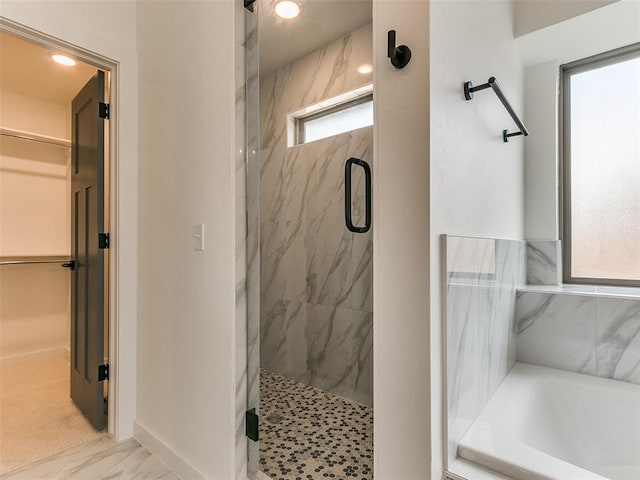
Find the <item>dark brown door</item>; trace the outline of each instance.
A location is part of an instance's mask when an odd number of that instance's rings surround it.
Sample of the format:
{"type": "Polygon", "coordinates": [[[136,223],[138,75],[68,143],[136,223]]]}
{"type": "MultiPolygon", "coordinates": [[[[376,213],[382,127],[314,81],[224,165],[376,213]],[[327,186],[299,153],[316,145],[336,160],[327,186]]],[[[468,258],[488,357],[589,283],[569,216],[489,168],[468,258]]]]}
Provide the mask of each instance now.
{"type": "Polygon", "coordinates": [[[98,71],[74,99],[72,103],[71,226],[72,258],[75,264],[72,272],[71,297],[71,398],[96,428],[101,430],[105,425],[103,383],[99,378],[99,368],[104,362],[104,253],[99,244],[99,234],[104,232],[104,120],[100,115],[100,105],[104,100],[105,81],[104,72],[98,71]]]}

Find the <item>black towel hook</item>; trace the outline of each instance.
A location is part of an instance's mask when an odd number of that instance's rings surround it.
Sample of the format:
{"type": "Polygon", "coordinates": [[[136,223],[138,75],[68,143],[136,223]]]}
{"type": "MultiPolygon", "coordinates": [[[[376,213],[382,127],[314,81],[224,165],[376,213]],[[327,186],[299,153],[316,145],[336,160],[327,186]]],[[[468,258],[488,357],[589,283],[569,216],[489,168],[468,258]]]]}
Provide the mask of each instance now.
{"type": "Polygon", "coordinates": [[[388,57],[395,68],[400,69],[404,68],[409,62],[411,58],[411,51],[409,47],[405,45],[401,45],[396,47],[396,31],[391,29],[388,33],[388,57]]]}

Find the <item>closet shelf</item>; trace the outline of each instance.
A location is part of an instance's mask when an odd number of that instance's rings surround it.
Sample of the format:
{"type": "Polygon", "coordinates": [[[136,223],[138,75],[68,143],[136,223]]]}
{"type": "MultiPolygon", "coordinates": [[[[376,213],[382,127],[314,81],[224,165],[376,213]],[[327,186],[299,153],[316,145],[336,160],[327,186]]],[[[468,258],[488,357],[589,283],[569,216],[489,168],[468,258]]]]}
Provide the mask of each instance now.
{"type": "Polygon", "coordinates": [[[18,130],[4,127],[0,127],[0,135],[15,138],[60,146],[67,147],[71,147],[71,141],[61,138],[48,136],[26,131],[18,130]]]}

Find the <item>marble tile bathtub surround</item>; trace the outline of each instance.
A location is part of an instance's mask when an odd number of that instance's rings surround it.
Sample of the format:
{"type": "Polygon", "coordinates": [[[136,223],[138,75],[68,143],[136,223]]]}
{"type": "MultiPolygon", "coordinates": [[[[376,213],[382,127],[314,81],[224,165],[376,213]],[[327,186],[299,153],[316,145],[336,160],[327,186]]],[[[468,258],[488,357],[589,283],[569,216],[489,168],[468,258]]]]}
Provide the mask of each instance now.
{"type": "Polygon", "coordinates": [[[603,377],[626,381],[640,384],[640,299],[630,300],[615,298],[597,298],[596,303],[597,333],[596,351],[597,355],[597,375],[603,377]]]}
{"type": "Polygon", "coordinates": [[[636,383],[640,383],[640,297],[637,290],[624,290],[595,287],[543,285],[544,278],[551,282],[553,275],[561,275],[551,267],[559,262],[559,242],[530,242],[444,236],[447,289],[446,296],[447,416],[448,455],[449,465],[455,460],[458,442],[466,432],[516,361],[636,383]],[[533,280],[540,285],[531,289],[525,285],[533,280]]]}
{"type": "Polygon", "coordinates": [[[590,297],[553,295],[523,292],[518,292],[516,315],[518,333],[517,342],[517,361],[593,375],[596,373],[596,357],[595,344],[596,328],[595,299],[590,297]]]}
{"type": "Polygon", "coordinates": [[[562,267],[561,244],[560,240],[552,240],[550,241],[526,241],[526,264],[527,284],[534,285],[562,285],[562,267]]]}
{"type": "Polygon", "coordinates": [[[447,289],[446,314],[448,434],[449,462],[454,461],[458,442],[486,404],[515,361],[515,290],[524,282],[524,242],[518,241],[445,236],[447,289]]]}
{"type": "Polygon", "coordinates": [[[517,349],[517,361],[640,384],[640,299],[610,298],[586,294],[582,295],[558,293],[518,292],[517,298],[516,319],[518,328],[517,349]]]}

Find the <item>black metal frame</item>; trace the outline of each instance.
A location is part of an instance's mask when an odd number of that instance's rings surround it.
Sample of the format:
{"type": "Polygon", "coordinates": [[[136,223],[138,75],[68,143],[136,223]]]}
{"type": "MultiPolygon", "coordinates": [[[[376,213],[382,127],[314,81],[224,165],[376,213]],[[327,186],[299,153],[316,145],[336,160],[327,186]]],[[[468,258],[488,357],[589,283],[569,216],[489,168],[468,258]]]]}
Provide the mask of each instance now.
{"type": "Polygon", "coordinates": [[[576,277],[572,275],[572,245],[571,190],[571,118],[569,114],[570,110],[570,76],[617,63],[640,56],[640,43],[630,45],[565,64],[560,66],[559,136],[559,229],[562,248],[563,283],[572,284],[584,284],[629,287],[640,287],[640,282],[628,279],[600,278],[594,277],[576,277]]]}
{"type": "Polygon", "coordinates": [[[371,171],[370,167],[366,161],[351,156],[345,163],[345,222],[349,231],[356,233],[365,233],[369,231],[371,227],[372,213],[372,204],[371,171]],[[354,164],[363,168],[365,173],[365,222],[364,226],[358,227],[353,224],[352,213],[352,198],[351,194],[352,186],[352,167],[354,164]]]}
{"type": "Polygon", "coordinates": [[[473,99],[473,93],[479,91],[484,90],[488,88],[492,88],[494,92],[520,130],[517,132],[513,132],[509,133],[507,129],[503,129],[503,140],[506,144],[509,138],[522,135],[527,137],[529,134],[527,128],[518,116],[503,93],[495,77],[490,77],[487,83],[474,87],[471,81],[464,82],[464,96],[467,101],[473,99]]]}

